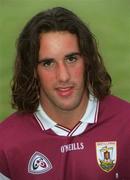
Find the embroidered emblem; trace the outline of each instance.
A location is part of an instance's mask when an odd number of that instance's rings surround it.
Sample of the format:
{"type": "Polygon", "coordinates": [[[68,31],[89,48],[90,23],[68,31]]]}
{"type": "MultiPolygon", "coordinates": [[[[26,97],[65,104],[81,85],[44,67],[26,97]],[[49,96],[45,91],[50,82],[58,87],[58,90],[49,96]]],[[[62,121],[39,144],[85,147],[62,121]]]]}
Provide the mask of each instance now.
{"type": "Polygon", "coordinates": [[[28,172],[32,174],[40,174],[45,173],[52,169],[52,165],[51,163],[46,156],[39,152],[35,152],[32,156],[29,161],[28,168],[28,172]]]}
{"type": "Polygon", "coordinates": [[[115,141],[112,141],[108,142],[96,142],[96,150],[97,160],[98,164],[102,170],[106,172],[110,172],[115,166],[117,159],[117,143],[115,141]]]}

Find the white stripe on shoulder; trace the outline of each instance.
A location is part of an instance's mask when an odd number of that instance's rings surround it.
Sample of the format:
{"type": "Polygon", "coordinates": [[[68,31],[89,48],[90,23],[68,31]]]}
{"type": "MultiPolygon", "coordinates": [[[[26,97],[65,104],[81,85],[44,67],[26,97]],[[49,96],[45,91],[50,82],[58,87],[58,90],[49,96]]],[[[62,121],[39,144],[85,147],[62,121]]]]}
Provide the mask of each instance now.
{"type": "Polygon", "coordinates": [[[0,175],[0,180],[12,180],[2,174],[1,172],[0,175]]]}

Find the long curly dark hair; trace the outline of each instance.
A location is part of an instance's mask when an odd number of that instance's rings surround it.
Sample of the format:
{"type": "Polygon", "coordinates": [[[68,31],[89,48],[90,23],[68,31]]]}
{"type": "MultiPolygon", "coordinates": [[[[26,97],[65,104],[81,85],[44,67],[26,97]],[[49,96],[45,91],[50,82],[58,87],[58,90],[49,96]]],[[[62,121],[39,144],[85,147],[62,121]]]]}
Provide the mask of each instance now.
{"type": "Polygon", "coordinates": [[[78,41],[81,54],[83,55],[86,63],[86,70],[85,79],[87,90],[88,91],[100,100],[111,93],[110,89],[111,85],[111,78],[107,71],[105,67],[101,56],[98,50],[96,40],[94,36],[87,26],[87,25],[82,22],[80,18],[71,11],[67,9],[60,7],[56,7],[39,13],[32,18],[27,24],[19,36],[17,43],[17,53],[15,63],[13,80],[12,81],[12,107],[17,109],[18,111],[27,112],[33,112],[37,109],[39,102],[39,86],[38,81],[35,74],[35,70],[36,70],[40,45],[40,34],[45,32],[56,31],[67,31],[74,34],[78,37],[78,41]]]}

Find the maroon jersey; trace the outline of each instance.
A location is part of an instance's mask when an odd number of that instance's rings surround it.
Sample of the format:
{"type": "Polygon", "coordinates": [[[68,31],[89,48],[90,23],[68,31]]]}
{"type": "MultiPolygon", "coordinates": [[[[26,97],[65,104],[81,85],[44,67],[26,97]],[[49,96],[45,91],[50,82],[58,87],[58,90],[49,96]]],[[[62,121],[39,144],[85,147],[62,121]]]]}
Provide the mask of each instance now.
{"type": "Polygon", "coordinates": [[[52,128],[44,127],[44,123],[42,123],[43,114],[36,113],[34,114],[24,114],[16,113],[0,124],[0,180],[4,180],[8,179],[15,180],[74,180],[130,180],[130,104],[113,96],[109,96],[100,102],[95,102],[95,107],[93,110],[89,105],[89,113],[87,110],[85,117],[91,116],[89,117],[87,123],[83,119],[75,128],[75,134],[65,128],[54,123],[52,128]],[[60,130],[58,133],[56,128],[60,128],[64,131],[68,133],[68,135],[63,136],[60,130]],[[80,126],[86,127],[82,133],[80,126]]]}

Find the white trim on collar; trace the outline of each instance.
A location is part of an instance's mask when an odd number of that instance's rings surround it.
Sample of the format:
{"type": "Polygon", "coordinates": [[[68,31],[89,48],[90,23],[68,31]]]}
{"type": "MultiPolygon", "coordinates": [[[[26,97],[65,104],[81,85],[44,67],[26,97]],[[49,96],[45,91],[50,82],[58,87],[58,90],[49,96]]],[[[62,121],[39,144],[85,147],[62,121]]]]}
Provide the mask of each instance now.
{"type": "MultiPolygon", "coordinates": [[[[95,123],[97,122],[97,118],[99,106],[99,103],[97,99],[91,95],[90,95],[88,103],[86,110],[86,111],[80,121],[81,123],[81,127],[77,128],[76,133],[75,131],[76,135],[81,133],[81,131],[85,131],[84,130],[86,127],[88,123],[95,123]],[[82,130],[81,129],[82,126],[82,130]]],[[[58,125],[58,124],[51,119],[46,113],[40,104],[39,105],[39,106],[37,110],[34,114],[38,122],[43,130],[46,130],[51,129],[55,131],[56,127],[58,128],[58,125]]],[[[65,132],[64,128],[59,130],[57,129],[56,131],[57,135],[60,130],[60,135],[62,135],[62,131],[64,132],[63,135],[65,132]]],[[[68,133],[67,131],[66,133],[68,133]]]]}
{"type": "Polygon", "coordinates": [[[90,124],[97,122],[97,115],[96,114],[98,113],[98,109],[99,103],[97,99],[98,98],[93,97],[95,96],[90,95],[89,98],[88,104],[86,110],[86,111],[81,120],[80,121],[84,123],[92,123],[90,124]]]}
{"type": "Polygon", "coordinates": [[[34,114],[36,118],[40,124],[40,125],[42,128],[42,129],[46,130],[51,129],[56,125],[58,124],[50,118],[46,113],[42,107],[40,103],[36,112],[34,114]]]}

